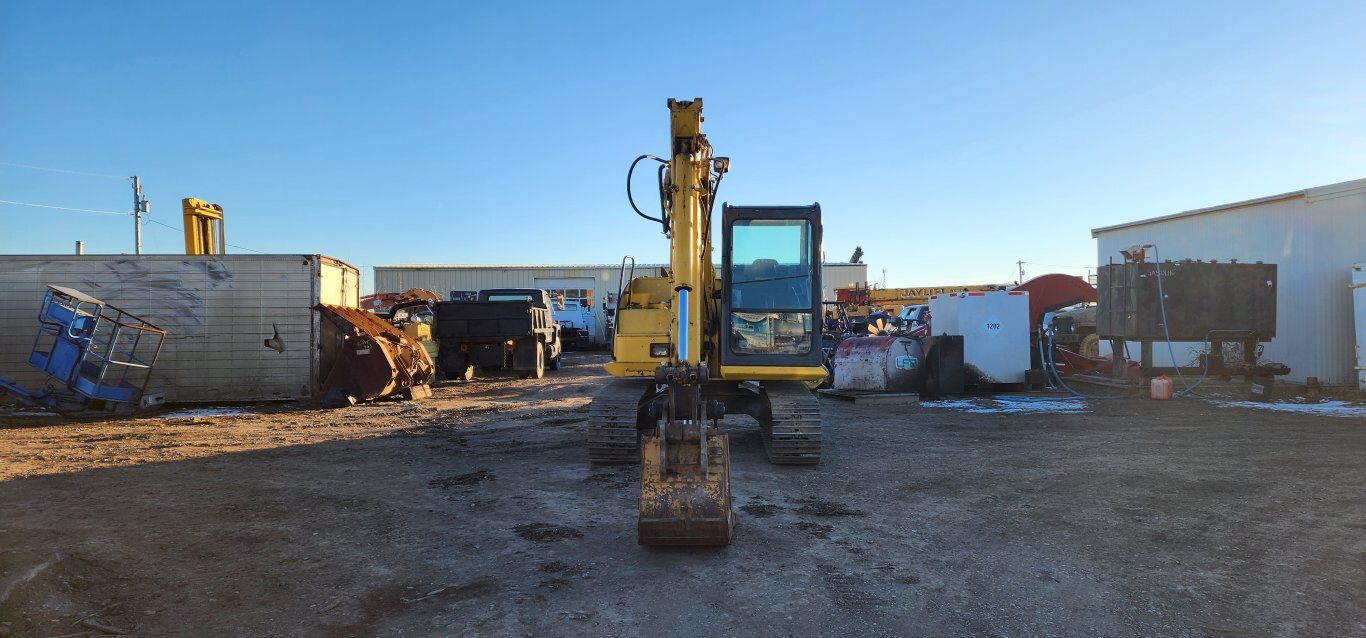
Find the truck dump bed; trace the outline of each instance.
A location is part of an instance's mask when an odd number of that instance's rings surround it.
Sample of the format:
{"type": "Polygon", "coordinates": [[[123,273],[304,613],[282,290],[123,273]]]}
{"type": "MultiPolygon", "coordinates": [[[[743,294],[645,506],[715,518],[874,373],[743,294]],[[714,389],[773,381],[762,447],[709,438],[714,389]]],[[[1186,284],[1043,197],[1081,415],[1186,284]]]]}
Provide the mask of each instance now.
{"type": "Polygon", "coordinates": [[[438,303],[435,309],[436,320],[433,331],[434,339],[459,339],[467,342],[496,341],[525,336],[532,333],[534,329],[548,329],[550,325],[548,309],[537,308],[530,302],[503,301],[456,301],[438,303]]]}

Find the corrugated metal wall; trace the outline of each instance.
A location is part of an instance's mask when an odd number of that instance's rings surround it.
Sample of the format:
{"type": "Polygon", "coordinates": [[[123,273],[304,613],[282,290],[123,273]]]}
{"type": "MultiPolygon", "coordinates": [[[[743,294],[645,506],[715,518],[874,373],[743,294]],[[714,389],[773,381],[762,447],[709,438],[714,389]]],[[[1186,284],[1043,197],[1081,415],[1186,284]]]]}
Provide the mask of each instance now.
{"type": "Polygon", "coordinates": [[[147,391],[165,393],[168,401],[195,402],[277,400],[310,397],[317,366],[317,314],[310,309],[321,297],[334,303],[358,299],[358,271],[342,262],[314,255],[227,255],[213,256],[149,255],[21,256],[0,256],[0,372],[28,387],[41,388],[48,380],[25,363],[37,329],[36,314],[48,284],[71,287],[144,318],[169,332],[147,391]],[[264,346],[264,340],[278,337],[286,345],[283,353],[264,346]]]}
{"type": "MultiPolygon", "coordinates": [[[[1123,262],[1119,250],[1136,245],[1155,244],[1163,260],[1191,259],[1278,263],[1277,337],[1265,346],[1263,359],[1282,362],[1293,369],[1287,380],[1302,381],[1308,376],[1317,376],[1322,384],[1355,384],[1353,321],[1349,287],[1352,264],[1366,261],[1366,188],[1358,184],[1354,187],[1310,189],[1307,194],[1128,227],[1098,232],[1098,263],[1123,262]]],[[[1157,365],[1167,365],[1166,344],[1154,344],[1154,360],[1157,365]]],[[[1189,360],[1193,344],[1174,344],[1178,361],[1189,360]]]]}
{"type": "Polygon", "coordinates": [[[867,264],[860,263],[856,264],[840,263],[833,264],[828,263],[823,266],[822,275],[823,294],[826,301],[836,301],[836,289],[847,289],[853,284],[858,284],[864,287],[868,286],[867,264]]]}

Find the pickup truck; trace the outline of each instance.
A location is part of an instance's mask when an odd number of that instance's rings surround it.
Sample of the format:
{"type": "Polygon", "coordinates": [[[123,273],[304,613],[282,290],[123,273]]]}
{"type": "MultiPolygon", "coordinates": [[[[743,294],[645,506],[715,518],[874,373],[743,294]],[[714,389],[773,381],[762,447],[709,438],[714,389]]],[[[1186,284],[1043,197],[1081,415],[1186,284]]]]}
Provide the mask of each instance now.
{"type": "Polygon", "coordinates": [[[595,318],[591,308],[584,307],[578,300],[556,300],[553,316],[559,325],[561,338],[564,350],[575,350],[592,345],[595,329],[595,318]]]}
{"type": "Polygon", "coordinates": [[[439,343],[438,366],[449,379],[473,380],[476,366],[486,370],[500,369],[517,371],[521,378],[541,378],[546,369],[555,370],[559,368],[561,345],[558,328],[552,316],[548,292],[537,289],[492,289],[479,291],[476,301],[451,301],[436,303],[433,336],[439,343]]]}

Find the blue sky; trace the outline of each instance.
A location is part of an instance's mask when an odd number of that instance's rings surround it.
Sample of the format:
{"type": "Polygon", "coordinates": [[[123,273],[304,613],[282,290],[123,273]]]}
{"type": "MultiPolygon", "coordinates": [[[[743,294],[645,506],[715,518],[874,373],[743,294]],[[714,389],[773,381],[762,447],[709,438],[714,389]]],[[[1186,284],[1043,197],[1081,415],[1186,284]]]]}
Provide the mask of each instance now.
{"type": "MultiPolygon", "coordinates": [[[[721,198],[736,204],[822,203],[827,259],[843,260],[861,244],[873,279],[908,286],[1010,281],[1022,259],[1028,276],[1051,271],[1078,272],[1095,261],[1094,227],[1366,176],[1366,2],[1228,3],[692,3],[679,15],[666,3],[327,3],[6,2],[0,8],[0,199],[111,211],[130,210],[131,192],[124,175],[140,174],[156,221],[179,227],[179,198],[193,195],[225,206],[228,242],[260,251],[330,254],[362,267],[398,263],[611,263],[630,252],[643,262],[666,261],[668,247],[657,226],[631,214],[624,195],[625,169],[637,154],[667,152],[667,97],[705,97],[708,133],[718,153],[733,158],[721,198]],[[103,174],[41,172],[15,164],[103,174]]],[[[0,253],[67,253],[78,238],[96,253],[132,252],[132,222],[125,217],[0,205],[0,253]]],[[[182,252],[180,233],[152,223],[144,233],[146,252],[182,252]]]]}

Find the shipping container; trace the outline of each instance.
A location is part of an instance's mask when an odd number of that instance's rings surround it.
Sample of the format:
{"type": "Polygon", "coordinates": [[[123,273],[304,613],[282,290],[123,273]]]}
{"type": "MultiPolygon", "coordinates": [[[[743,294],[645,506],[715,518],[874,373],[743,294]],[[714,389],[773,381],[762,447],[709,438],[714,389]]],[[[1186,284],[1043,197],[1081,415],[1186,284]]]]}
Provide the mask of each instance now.
{"type": "Polygon", "coordinates": [[[319,383],[319,314],[311,309],[320,302],[357,308],[359,300],[359,271],[343,261],[320,255],[0,255],[0,373],[30,388],[41,388],[50,381],[26,364],[38,327],[36,315],[48,284],[71,287],[142,318],[168,331],[164,348],[146,391],[164,394],[168,402],[214,402],[306,399],[313,394],[319,383]]]}

